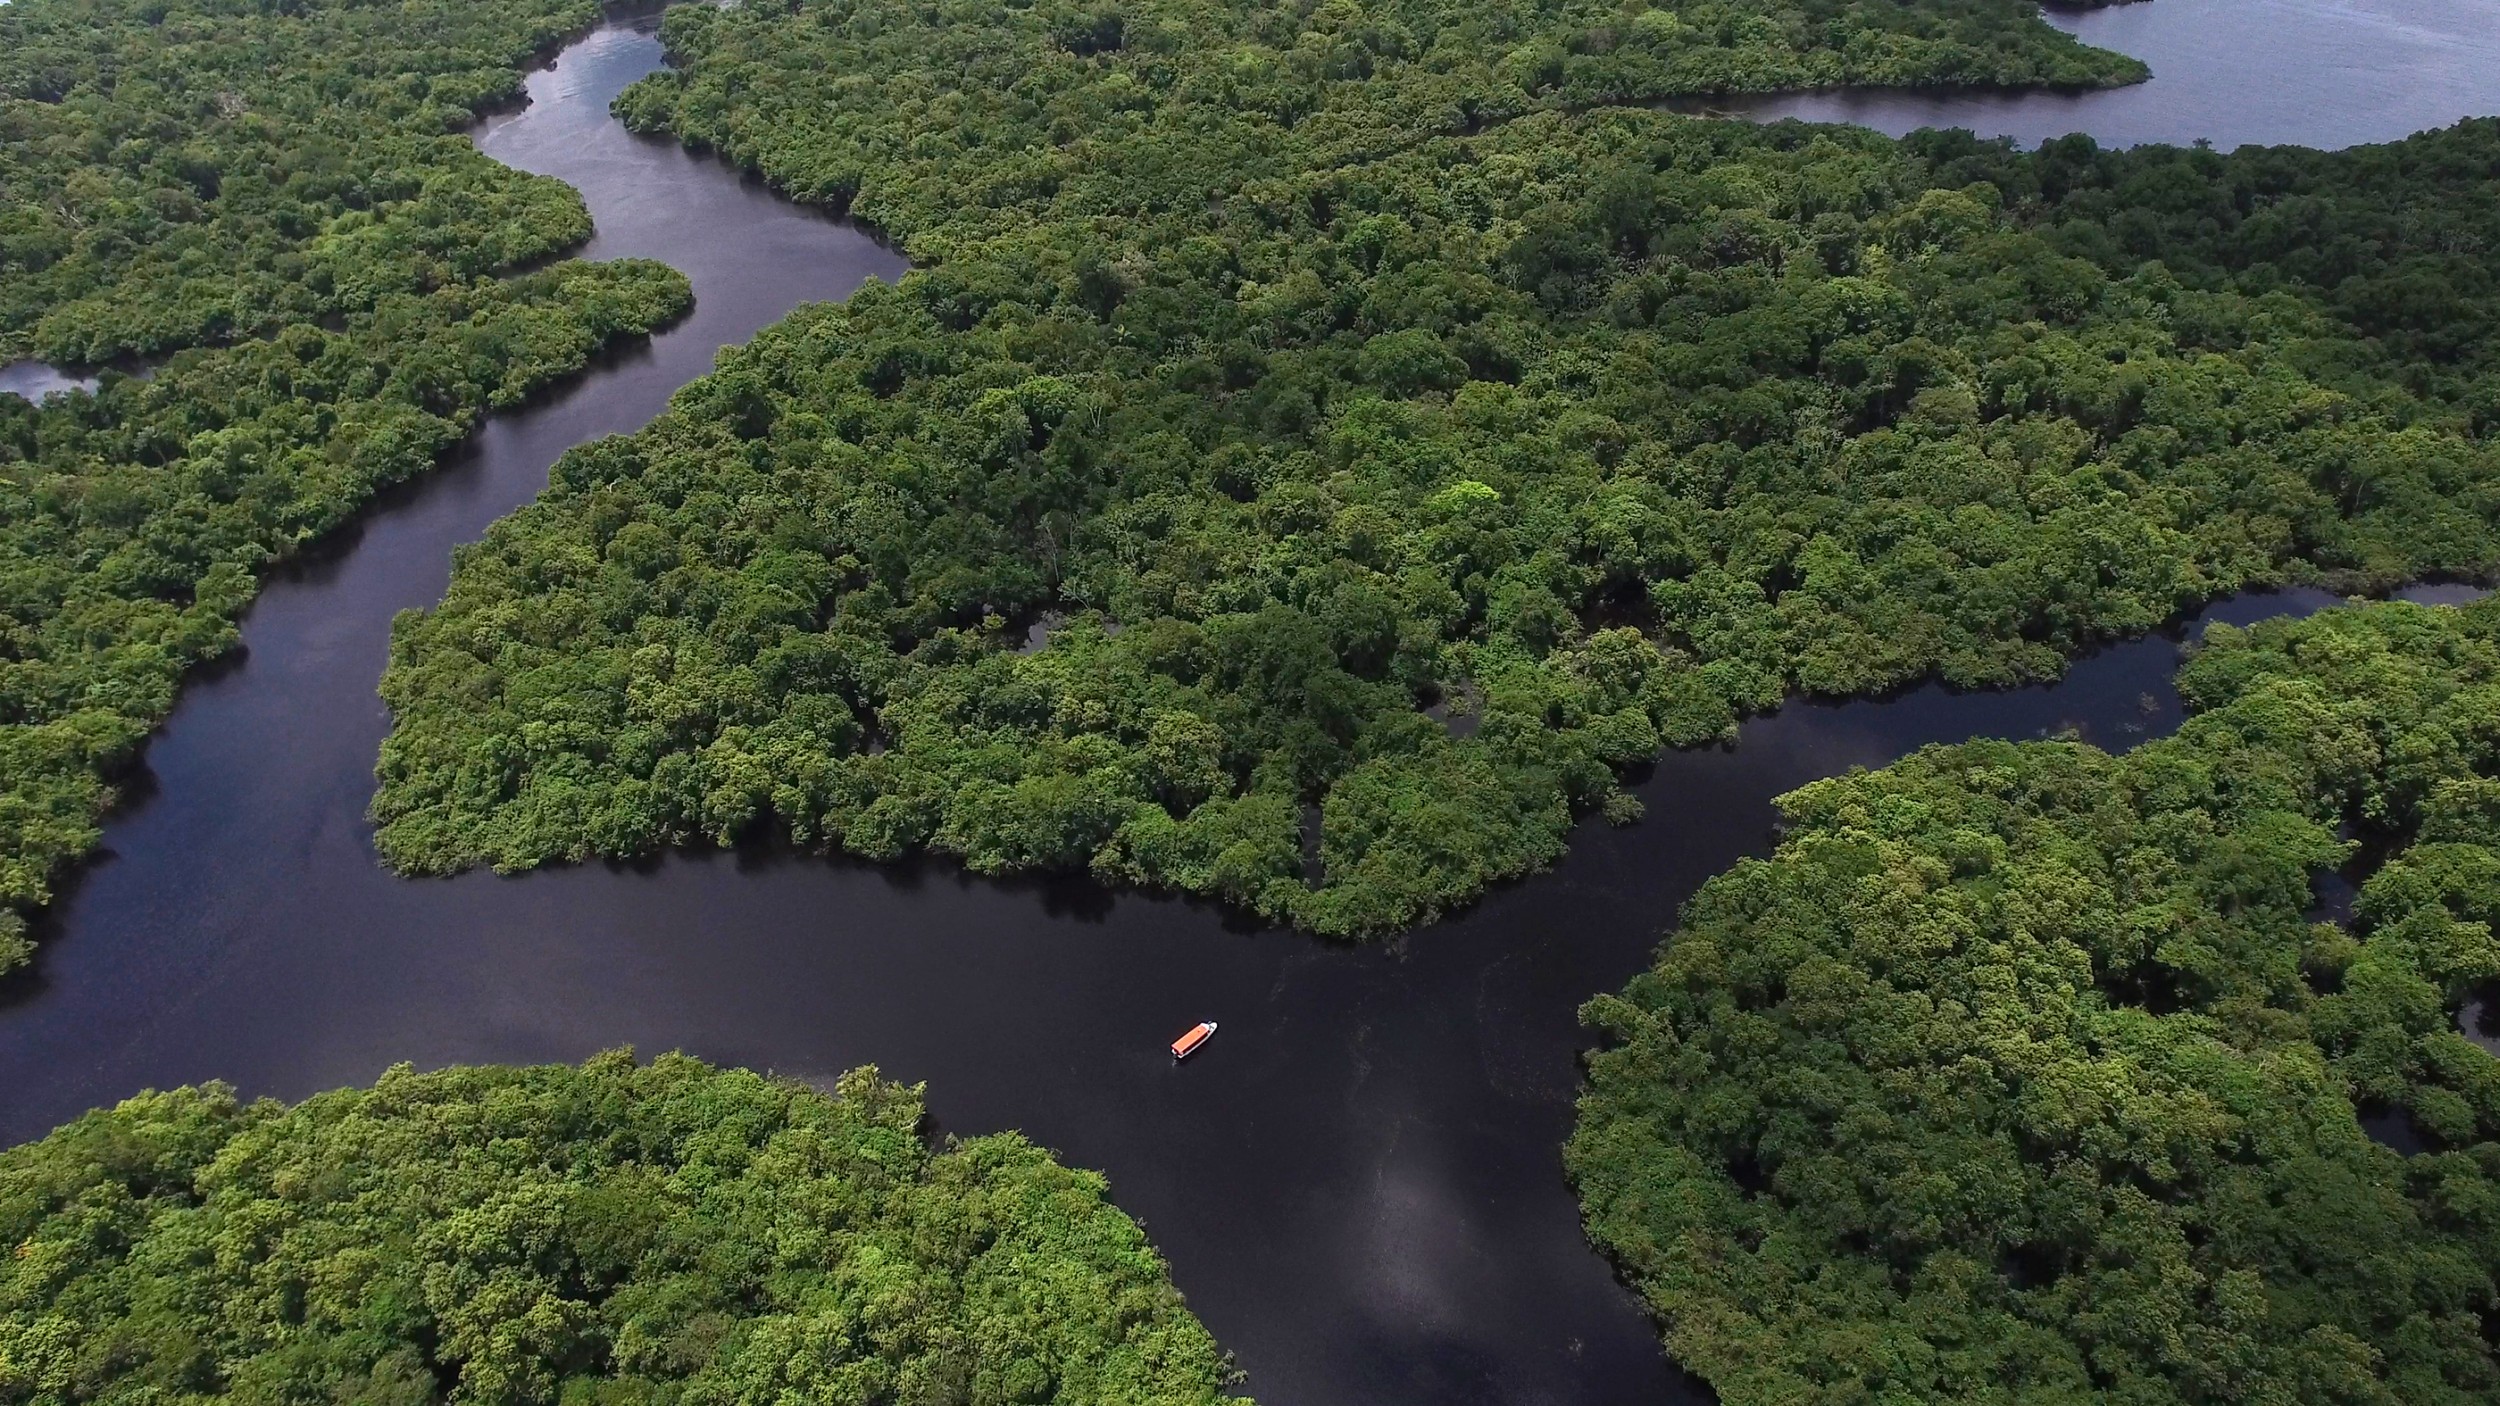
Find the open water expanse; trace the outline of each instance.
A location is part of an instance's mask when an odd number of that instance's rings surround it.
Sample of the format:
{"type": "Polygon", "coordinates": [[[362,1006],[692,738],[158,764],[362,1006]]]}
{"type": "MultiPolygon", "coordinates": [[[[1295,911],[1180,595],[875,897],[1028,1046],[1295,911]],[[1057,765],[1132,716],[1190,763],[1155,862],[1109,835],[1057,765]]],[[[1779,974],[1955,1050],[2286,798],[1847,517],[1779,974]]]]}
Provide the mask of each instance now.
{"type": "Polygon", "coordinates": [[[2090,133],[2103,147],[2207,141],[2223,151],[2249,144],[2336,148],[2397,139],[2469,116],[2500,114],[2500,0],[2138,0],[2093,10],[2045,10],[2050,21],[2088,43],[2143,59],[2154,70],[2150,82],[2119,89],[2076,93],[1848,90],[1736,100],[1724,109],[1761,121],[1786,117],[1867,125],[1897,136],[1921,127],[1967,127],[1983,136],[2010,136],[2027,146],[2074,132],[2090,133]]]}
{"type": "MultiPolygon", "coordinates": [[[[647,21],[616,21],[530,80],[531,105],[480,130],[487,152],[581,187],[600,226],[589,256],[654,255],[690,274],[699,300],[690,320],[529,411],[493,419],[457,463],[390,498],[312,561],[272,582],[245,626],[246,652],[188,689],[98,861],[59,904],[34,970],[0,986],[0,1137],[14,1142],[144,1087],[215,1078],[285,1098],[372,1078],[392,1062],[572,1060],[621,1043],[821,1080],[862,1062],[927,1084],[941,1126],[966,1133],[1019,1127],[1075,1164],[1099,1169],[1169,1257],[1179,1284],[1268,1403],[1699,1401],[1661,1354],[1651,1325],[1584,1240],[1558,1161],[1577,1081],[1575,1007],[1639,969],[1678,905],[1707,876],[1772,843],[1772,797],[1806,781],[1933,742],[2070,729],[2114,748],[2175,727],[2175,636],[2125,643],[2081,662],[2062,685],[1978,696],[1923,689],[1880,703],[1799,704],[1747,726],[1737,748],[1668,755],[1639,789],[1650,819],[1627,830],[1586,827],[1562,867],[1387,949],[1352,949],[1240,926],[1209,907],[1063,885],[978,882],[942,866],[884,869],[787,857],[679,856],[654,865],[407,883],[376,866],[363,813],[386,716],[375,695],[392,613],[439,597],[453,548],[538,492],[565,447],[640,425],[713,356],[804,300],[837,297],[904,264],[858,231],[793,208],[715,164],[625,133],[605,112],[614,93],[660,61],[647,21]],[[1223,1025],[1201,1058],[1176,1069],[1162,1047],[1192,1021],[1223,1025]]],[[[2343,145],[2500,109],[2493,5],[2157,0],[2089,20],[2088,34],[2153,58],[2175,139],[2205,134],[2200,115],[2294,114],[2308,127],[2252,134],[2343,145]],[[2463,26],[2483,49],[2388,80],[2398,46],[2463,26]],[[2227,11],[2245,43],[2188,44],[2227,11]]],[[[1988,100],[2043,122],[2157,119],[2109,98],[1988,100]]],[[[2244,620],[2325,603],[2298,592],[2225,602],[2211,617],[2244,620]]]]}

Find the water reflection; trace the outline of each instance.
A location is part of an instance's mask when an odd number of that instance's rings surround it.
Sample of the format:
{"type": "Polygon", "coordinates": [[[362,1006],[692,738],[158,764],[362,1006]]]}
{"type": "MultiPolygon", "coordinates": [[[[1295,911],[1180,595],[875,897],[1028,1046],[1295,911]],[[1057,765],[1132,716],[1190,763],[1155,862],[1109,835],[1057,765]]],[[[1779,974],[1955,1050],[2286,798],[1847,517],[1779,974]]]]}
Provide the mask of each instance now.
{"type": "MultiPolygon", "coordinates": [[[[1557,1160],[1575,1092],[1579,1002],[1625,981],[1701,880],[1773,842],[1774,796],[1813,779],[1941,740],[2073,732],[2115,747],[2171,730],[2180,716],[2169,682],[2185,631],[2119,645],[2081,663],[2062,685],[1983,695],[1924,688],[1884,702],[1800,703],[1747,725],[1736,748],[1667,755],[1638,789],[1650,818],[1629,830],[1582,826],[1561,868],[1388,949],[1332,948],[1191,904],[1066,884],[981,882],[943,865],[877,868],[769,854],[675,856],[650,866],[401,883],[375,867],[361,813],[382,717],[369,700],[389,604],[368,567],[434,499],[429,489],[332,570],[275,592],[250,623],[251,663],[196,689],[153,755],[162,789],[111,829],[115,854],[64,905],[62,929],[0,1023],[0,1134],[15,1138],[136,1087],[218,1076],[285,1097],[370,1078],[393,1061],[572,1059],[621,1042],[821,1079],[863,1061],[929,1085],[932,1111],[951,1130],[1018,1128],[1098,1169],[1172,1259],[1177,1280],[1268,1399],[1293,1402],[1693,1400],[1634,1303],[1585,1244],[1557,1160]],[[1197,1018],[1221,1020],[1222,1040],[1178,1068],[1163,1045],[1197,1018]]],[[[2229,601],[2206,617],[2244,621],[2331,603],[2323,592],[2289,592],[2229,601]]],[[[511,422],[516,435],[574,433],[562,404],[511,422]]]]}
{"type": "Polygon", "coordinates": [[[15,395],[31,401],[40,401],[52,395],[75,390],[94,390],[100,382],[97,375],[72,373],[40,361],[22,360],[0,365],[0,394],[15,395]]]}
{"type": "Polygon", "coordinates": [[[2500,987],[2487,986],[2463,1004],[2459,1017],[2459,1029],[2468,1039],[2496,1056],[2500,1056],[2500,987]]]}
{"type": "MultiPolygon", "coordinates": [[[[652,864],[402,883],[377,868],[363,812],[385,716],[374,695],[393,611],[439,598],[451,549],[536,493],[564,447],[641,424],[713,357],[805,298],[833,297],[903,266],[895,255],[669,144],[633,139],[605,115],[611,96],[658,59],[646,25],[596,32],[531,81],[532,106],[483,129],[489,153],[581,186],[599,222],[592,255],[652,254],[689,272],[699,300],[689,321],[527,413],[493,418],[459,461],[393,498],[269,589],[245,626],[247,659],[193,686],[148,755],[153,788],[108,827],[108,855],[65,898],[34,973],[0,989],[0,1137],[15,1140],[141,1087],[219,1077],[279,1097],[370,1079],[392,1062],[571,1059],[623,1042],[818,1079],[867,1061],[929,1088],[940,1124],[966,1133],[1018,1126],[1110,1181],[1171,1259],[1177,1280],[1268,1401],[1606,1402],[1695,1400],[1633,1300],[1586,1245],[1558,1162],[1575,1092],[1579,1002],[1628,979],[1700,881],[1773,842],[1774,797],[1810,780],[1939,741],[2071,732],[2116,748],[2175,728],[2178,631],[2105,649],[2058,686],[1979,695],[1924,688],[1884,701],[1798,704],[1746,726],[1735,749],[1669,754],[1637,788],[1649,819],[1627,830],[1583,825],[1560,869],[1386,949],[1334,948],[1188,903],[1066,884],[981,882],[940,864],[876,868],[768,854],[680,854],[652,864]],[[1222,1021],[1222,1040],[1182,1068],[1164,1053],[1172,1034],[1199,1017],[1222,1021]]],[[[2322,592],[2287,592],[2223,602],[2203,618],[2245,622],[2330,603],[2322,592]]]]}
{"type": "Polygon", "coordinates": [[[2468,117],[2500,114],[2500,0],[2147,0],[2084,12],[2048,10],[2049,20],[2088,43],[2144,59],[2154,70],[2151,82],[2122,89],[2081,93],[1857,90],[1728,100],[1721,110],[1761,120],[1786,118],[1859,124],[1896,135],[1923,127],[1961,127],[2031,145],[2073,132],[2088,132],[2105,147],[2205,141],[2226,150],[2245,144],[2292,144],[2330,149],[2393,140],[2468,117]]]}

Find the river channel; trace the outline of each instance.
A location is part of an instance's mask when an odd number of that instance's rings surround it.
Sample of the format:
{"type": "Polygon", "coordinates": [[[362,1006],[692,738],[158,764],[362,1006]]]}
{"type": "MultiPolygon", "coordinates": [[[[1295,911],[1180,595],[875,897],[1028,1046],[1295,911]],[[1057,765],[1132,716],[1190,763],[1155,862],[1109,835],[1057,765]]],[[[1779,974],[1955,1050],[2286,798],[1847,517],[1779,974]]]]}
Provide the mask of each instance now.
{"type": "MultiPolygon", "coordinates": [[[[2116,748],[2175,727],[2176,633],[2104,649],[2057,686],[1978,695],[1926,688],[1886,701],[1796,705],[1747,726],[1737,747],[1667,755],[1639,788],[1650,818],[1624,831],[1585,826],[1560,868],[1389,947],[1353,949],[1245,926],[1206,906],[1063,884],[980,882],[942,865],[881,868],[772,855],[679,855],[655,864],[408,883],[378,868],[363,815],[387,718],[375,695],[392,613],[439,598],[452,549],[537,493],[565,447],[642,424],[713,356],[806,299],[837,298],[904,262],[857,231],[790,206],[716,164],[626,133],[606,114],[612,95],[660,61],[648,20],[616,20],[530,79],[530,105],[479,130],[486,152],[583,189],[600,229],[589,257],[658,256],[691,276],[699,299],[690,319],[540,405],[492,420],[454,464],[391,497],[316,557],[272,581],[244,627],[246,652],[187,689],[97,861],[57,905],[34,969],[0,986],[0,1139],[16,1141],[141,1088],[216,1078],[281,1098],[371,1079],[393,1062],[574,1060],[621,1043],[821,1080],[863,1062],[929,1086],[930,1108],[947,1131],[1015,1129],[1097,1170],[1169,1257],[1179,1284],[1267,1403],[1703,1401],[1663,1358],[1651,1325],[1585,1241],[1558,1161],[1577,1081],[1577,1004],[1639,970],[1678,905],[1707,876],[1772,843],[1772,797],[1812,779],[1939,741],[2071,730],[2116,748]],[[1211,1017],[1223,1032],[1197,1061],[1175,1068],[1162,1047],[1188,1023],[1211,1017]]],[[[2484,62],[2476,90],[2400,120],[2422,126],[2500,107],[2500,63],[2484,62]]],[[[2310,24],[2313,0],[2156,0],[2127,14],[2268,9],[2310,24]]],[[[2241,621],[2324,604],[2314,592],[2226,601],[2207,615],[2241,621]]],[[[2354,109],[2351,141],[2393,135],[2376,106],[2354,109]]],[[[2280,71],[2242,106],[2275,102],[2305,75],[2280,71]]],[[[2150,53],[2176,91],[2196,86],[2192,65],[2150,53]]]]}

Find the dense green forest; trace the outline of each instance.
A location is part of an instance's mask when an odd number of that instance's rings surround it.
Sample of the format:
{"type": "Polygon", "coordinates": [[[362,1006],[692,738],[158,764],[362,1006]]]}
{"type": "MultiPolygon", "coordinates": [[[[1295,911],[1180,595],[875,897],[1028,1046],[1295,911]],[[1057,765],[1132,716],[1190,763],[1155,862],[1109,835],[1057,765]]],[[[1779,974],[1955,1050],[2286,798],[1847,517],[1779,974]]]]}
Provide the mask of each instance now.
{"type": "Polygon", "coordinates": [[[671,11],[664,34],[680,67],[628,90],[619,111],[880,225],[924,264],[898,286],[794,315],[687,390],[650,430],[569,455],[548,494],[462,556],[443,606],[401,625],[383,692],[396,711],[374,811],[385,856],[408,871],[511,867],[770,834],[874,857],[936,849],[981,870],[1066,869],[1218,897],[1331,934],[1410,926],[1559,855],[1575,815],[1637,816],[1617,777],[1667,743],[1706,742],[1793,690],[1864,693],[1935,675],[1973,686],[2053,676],[2074,650],[2241,587],[2296,578],[2364,588],[2500,566],[2500,383],[2493,366],[2500,123],[2355,152],[2013,149],[1967,137],[1696,121],[1645,105],[1674,95],[1828,82],[2121,82],[2132,65],[2076,46],[2019,3],[1913,3],[1121,4],[758,0],[671,11]],[[1318,879],[1304,879],[1304,837],[1316,815],[1318,879]]]}
{"type": "Polygon", "coordinates": [[[425,470],[489,408],[515,405],[618,339],[647,333],[688,306],[685,280],[655,263],[546,264],[589,233],[589,214],[571,188],[488,161],[460,131],[485,105],[517,96],[527,59],[597,14],[588,0],[262,5],[223,0],[32,0],[0,8],[0,360],[29,352],[74,363],[135,354],[172,354],[148,381],[107,373],[101,390],[35,405],[0,396],[0,971],[26,958],[25,915],[49,901],[55,875],[94,845],[114,788],[191,665],[231,647],[258,570],[341,521],[380,486],[425,470]]]}
{"type": "Polygon", "coordinates": [[[462,132],[486,106],[519,99],[525,62],[597,14],[584,0],[498,0],[492,4],[263,4],[236,0],[43,0],[0,12],[0,345],[0,352],[74,364],[205,345],[371,307],[383,296],[471,280],[559,253],[588,237],[591,221],[577,194],[559,181],[517,172],[480,154],[462,132]]]}
{"type": "Polygon", "coordinates": [[[15,1248],[0,1270],[0,1401],[38,1405],[206,1400],[419,1406],[440,1401],[616,1406],[787,1401],[934,1403],[1216,1403],[1232,1374],[1136,1224],[1106,1201],[1100,1176],[1063,1168],[1014,1133],[927,1146],[919,1091],[857,1070],[828,1093],[672,1056],[641,1066],[621,1053],[572,1067],[392,1070],[374,1088],[322,1094],[291,1108],[209,1087],[145,1094],[0,1155],[0,1239],[15,1248]]]}
{"type": "Polygon", "coordinates": [[[1583,1012],[1605,1035],[1566,1157],[1596,1237],[1664,1320],[1671,1350],[1733,1406],[1869,1401],[2470,1403],[2500,1399],[2500,1063],[2457,1030],[2459,1004],[2500,967],[2500,602],[2458,610],[2388,604],[2209,634],[2179,679],[2193,716],[2178,734],[2115,757],[2078,742],[1972,742],[1811,785],[1782,799],[1790,830],[1777,852],[1715,878],[1689,903],[1651,970],[1583,1012]],[[2313,912],[2315,876],[2340,868],[2361,883],[2350,915],[2313,912]],[[2412,1156],[2366,1135],[2362,1115],[2410,1124],[2412,1156]]]}

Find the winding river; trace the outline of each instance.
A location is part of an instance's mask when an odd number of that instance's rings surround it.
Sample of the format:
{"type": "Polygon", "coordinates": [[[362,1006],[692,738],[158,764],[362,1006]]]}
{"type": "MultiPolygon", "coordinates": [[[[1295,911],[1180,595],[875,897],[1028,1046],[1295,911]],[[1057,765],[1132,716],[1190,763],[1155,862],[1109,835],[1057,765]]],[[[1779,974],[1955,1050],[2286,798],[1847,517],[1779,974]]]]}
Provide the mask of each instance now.
{"type": "MultiPolygon", "coordinates": [[[[1736,748],[1667,755],[1640,788],[1650,819],[1627,830],[1586,827],[1560,869],[1389,948],[1349,949],[1242,926],[1207,907],[1064,884],[978,882],[942,865],[886,869],[771,856],[684,855],[653,864],[405,883],[377,867],[363,814],[386,717],[374,694],[393,612],[438,598],[453,548],[538,492],[563,448],[641,424],[713,356],[806,299],[834,298],[904,267],[895,253],[668,144],[631,138],[605,113],[613,94],[660,61],[648,21],[616,20],[530,79],[530,105],[480,129],[485,151],[581,187],[599,224],[589,256],[655,255],[689,273],[699,296],[691,319],[528,411],[491,420],[459,461],[380,505],[317,557],[272,582],[245,626],[246,653],[193,685],[148,754],[149,777],[107,830],[107,851],[60,903],[33,971],[0,986],[0,1139],[15,1141],[143,1087],[214,1078],[283,1098],[371,1078],[392,1062],[571,1060],[624,1043],[817,1079],[865,1062],[928,1087],[941,1126],[967,1132],[1013,1127],[1095,1169],[1168,1254],[1180,1285],[1268,1403],[1411,1401],[1580,1403],[1705,1399],[1666,1362],[1640,1309],[1585,1243],[1558,1162],[1576,1083],[1577,1004],[1637,971],[1678,904],[1707,876],[1772,842],[1772,797],[1805,781],[1932,742],[2068,729],[2117,747],[2175,726],[2175,635],[2105,649],[2057,686],[1975,696],[1928,688],[1882,702],[1799,704],[1747,726],[1736,748]],[[1206,1055],[1175,1069],[1162,1045],[1201,1017],[1224,1026],[1206,1055]]],[[[2500,105],[2489,21],[2478,71],[2396,105],[2299,97],[2346,72],[2273,71],[2252,91],[2238,53],[2210,75],[2154,33],[2163,15],[2198,33],[2211,12],[2273,13],[2279,52],[2323,59],[2382,48],[2491,4],[2397,6],[2396,0],[2159,0],[2089,23],[2139,25],[2174,114],[2291,112],[2325,142],[2384,137],[2500,105]]],[[[2299,593],[2231,600],[2208,615],[2241,621],[2325,603],[2299,593]]],[[[2002,105],[2054,126],[2093,98],[2002,105]]]]}

